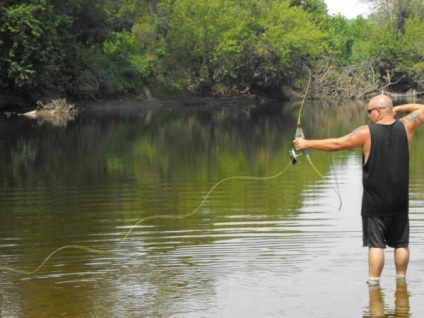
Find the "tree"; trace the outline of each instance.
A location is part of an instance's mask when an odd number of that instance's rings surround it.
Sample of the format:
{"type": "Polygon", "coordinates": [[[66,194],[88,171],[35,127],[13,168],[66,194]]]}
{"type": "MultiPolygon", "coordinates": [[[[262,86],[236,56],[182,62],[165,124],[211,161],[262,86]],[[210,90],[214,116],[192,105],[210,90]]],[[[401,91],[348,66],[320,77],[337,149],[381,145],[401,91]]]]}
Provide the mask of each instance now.
{"type": "Polygon", "coordinates": [[[397,70],[403,73],[407,77],[409,86],[419,91],[424,92],[424,36],[423,32],[424,28],[424,19],[412,18],[406,21],[404,34],[400,37],[400,42],[402,49],[402,57],[399,62],[397,70]]]}
{"type": "Polygon", "coordinates": [[[209,92],[219,87],[225,87],[230,91],[248,91],[254,88],[258,90],[281,90],[281,86],[290,81],[290,76],[298,74],[299,65],[312,62],[315,57],[325,51],[326,47],[323,34],[317,27],[313,20],[313,16],[304,11],[303,7],[291,5],[290,1],[278,1],[256,0],[237,2],[231,2],[223,0],[200,1],[186,0],[162,1],[161,5],[169,18],[165,40],[169,54],[166,58],[169,62],[168,66],[176,72],[187,70],[183,75],[193,88],[200,92],[209,92]]]}
{"type": "Polygon", "coordinates": [[[60,44],[57,28],[61,20],[53,15],[53,7],[46,2],[48,1],[38,0],[28,4],[24,3],[3,3],[0,7],[0,69],[1,73],[0,82],[0,86],[17,93],[52,87],[52,78],[56,77],[59,71],[58,65],[60,60],[63,55],[63,48],[60,44]]]}
{"type": "Polygon", "coordinates": [[[303,8],[303,10],[309,13],[317,16],[320,17],[324,16],[327,12],[327,7],[325,1],[321,0],[291,0],[290,2],[291,6],[297,6],[303,8]]]}
{"type": "Polygon", "coordinates": [[[422,0],[361,0],[365,3],[368,3],[375,13],[371,16],[375,19],[381,24],[385,24],[389,23],[395,32],[399,31],[403,33],[406,20],[411,17],[424,17],[424,4],[422,0]]]}

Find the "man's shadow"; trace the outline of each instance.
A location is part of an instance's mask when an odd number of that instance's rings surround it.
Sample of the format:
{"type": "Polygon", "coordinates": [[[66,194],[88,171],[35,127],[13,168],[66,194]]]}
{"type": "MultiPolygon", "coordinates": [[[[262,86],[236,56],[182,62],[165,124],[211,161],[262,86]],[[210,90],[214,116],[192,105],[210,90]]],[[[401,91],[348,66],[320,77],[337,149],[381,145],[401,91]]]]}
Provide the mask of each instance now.
{"type": "Polygon", "coordinates": [[[368,313],[364,314],[364,318],[375,317],[389,317],[410,318],[410,309],[409,298],[410,296],[407,289],[407,285],[405,280],[397,280],[396,284],[395,299],[394,309],[390,307],[385,306],[384,298],[384,294],[380,285],[369,285],[369,302],[368,313]]]}

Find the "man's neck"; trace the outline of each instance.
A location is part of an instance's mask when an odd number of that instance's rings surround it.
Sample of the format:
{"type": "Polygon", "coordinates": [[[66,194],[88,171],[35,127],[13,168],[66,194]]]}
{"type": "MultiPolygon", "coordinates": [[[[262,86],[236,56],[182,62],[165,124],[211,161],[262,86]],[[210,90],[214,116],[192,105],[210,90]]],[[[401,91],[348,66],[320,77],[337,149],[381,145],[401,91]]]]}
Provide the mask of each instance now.
{"type": "Polygon", "coordinates": [[[385,116],[383,117],[382,117],[375,122],[375,123],[385,125],[389,125],[394,123],[395,122],[395,118],[394,120],[393,116],[385,116]]]}

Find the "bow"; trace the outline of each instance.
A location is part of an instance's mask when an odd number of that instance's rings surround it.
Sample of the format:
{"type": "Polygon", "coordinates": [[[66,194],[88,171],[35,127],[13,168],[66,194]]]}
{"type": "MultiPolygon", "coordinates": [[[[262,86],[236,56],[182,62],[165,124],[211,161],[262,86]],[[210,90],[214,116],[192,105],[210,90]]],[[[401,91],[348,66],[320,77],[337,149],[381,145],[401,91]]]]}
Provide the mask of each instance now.
{"type": "MultiPolygon", "coordinates": [[[[298,116],[297,126],[295,136],[295,138],[305,138],[303,130],[301,126],[301,115],[307,94],[309,90],[310,85],[312,76],[311,71],[307,66],[309,77],[307,86],[301,105],[298,116]]],[[[292,162],[292,164],[296,164],[298,162],[297,157],[304,155],[313,169],[318,174],[320,178],[326,181],[327,179],[321,174],[312,161],[310,157],[308,149],[302,150],[301,154],[296,154],[295,150],[293,147],[289,152],[289,156],[292,162]]],[[[342,207],[342,200],[339,189],[330,184],[331,188],[335,191],[339,199],[339,212],[342,207]]]]}

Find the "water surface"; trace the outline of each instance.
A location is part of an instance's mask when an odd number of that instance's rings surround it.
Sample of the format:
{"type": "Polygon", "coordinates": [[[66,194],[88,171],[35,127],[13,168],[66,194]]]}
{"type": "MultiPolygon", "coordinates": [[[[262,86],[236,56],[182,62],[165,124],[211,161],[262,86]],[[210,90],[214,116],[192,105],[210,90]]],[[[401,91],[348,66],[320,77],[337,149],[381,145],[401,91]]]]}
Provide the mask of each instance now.
{"type": "MultiPolygon", "coordinates": [[[[115,105],[106,111],[85,111],[69,122],[55,122],[17,117],[0,119],[0,265],[35,273],[23,274],[4,270],[0,272],[0,316],[5,317],[359,317],[370,317],[378,312],[387,318],[403,312],[407,316],[419,316],[423,311],[424,253],[421,244],[424,238],[424,170],[419,156],[424,150],[424,131],[417,132],[411,155],[411,261],[406,285],[396,285],[391,249],[386,250],[386,263],[380,288],[369,289],[365,282],[367,278],[367,250],[362,247],[360,218],[361,182],[361,153],[356,150],[330,154],[311,151],[310,155],[323,180],[301,155],[297,165],[291,165],[288,155],[296,128],[299,103],[260,105],[223,101],[212,108],[194,104],[175,108],[172,103],[157,107],[122,109],[115,105]],[[75,246],[58,251],[37,269],[53,251],[64,246],[75,246]],[[97,250],[83,250],[79,246],[97,250]]],[[[307,102],[302,115],[302,126],[307,137],[318,138],[342,135],[367,122],[366,105],[360,102],[329,103],[307,102]]]]}

